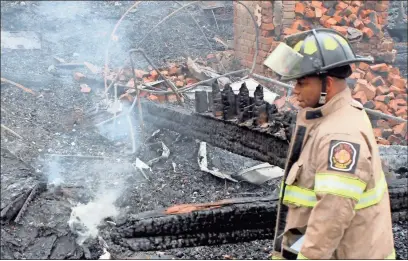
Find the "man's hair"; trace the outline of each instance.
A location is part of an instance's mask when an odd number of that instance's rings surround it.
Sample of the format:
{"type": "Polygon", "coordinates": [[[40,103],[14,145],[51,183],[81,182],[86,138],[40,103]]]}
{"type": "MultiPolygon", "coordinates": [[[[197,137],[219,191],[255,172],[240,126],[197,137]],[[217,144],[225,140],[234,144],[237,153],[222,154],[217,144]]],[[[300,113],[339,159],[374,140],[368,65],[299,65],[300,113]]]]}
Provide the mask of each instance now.
{"type": "Polygon", "coordinates": [[[344,79],[349,77],[352,73],[352,70],[350,65],[346,65],[338,67],[328,70],[327,75],[330,76],[335,77],[340,79],[344,79]]]}

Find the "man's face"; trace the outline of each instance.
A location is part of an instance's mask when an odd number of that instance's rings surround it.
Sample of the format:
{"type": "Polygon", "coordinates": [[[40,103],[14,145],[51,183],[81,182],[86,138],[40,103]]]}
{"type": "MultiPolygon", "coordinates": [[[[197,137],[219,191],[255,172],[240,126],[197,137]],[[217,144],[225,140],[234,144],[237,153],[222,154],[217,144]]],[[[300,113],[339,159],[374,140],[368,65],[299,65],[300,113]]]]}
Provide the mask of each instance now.
{"type": "Polygon", "coordinates": [[[317,77],[304,77],[306,78],[302,78],[298,79],[293,92],[296,96],[298,101],[299,101],[299,106],[303,108],[312,107],[312,108],[316,106],[319,100],[321,91],[321,84],[322,84],[321,80],[317,77]]]}

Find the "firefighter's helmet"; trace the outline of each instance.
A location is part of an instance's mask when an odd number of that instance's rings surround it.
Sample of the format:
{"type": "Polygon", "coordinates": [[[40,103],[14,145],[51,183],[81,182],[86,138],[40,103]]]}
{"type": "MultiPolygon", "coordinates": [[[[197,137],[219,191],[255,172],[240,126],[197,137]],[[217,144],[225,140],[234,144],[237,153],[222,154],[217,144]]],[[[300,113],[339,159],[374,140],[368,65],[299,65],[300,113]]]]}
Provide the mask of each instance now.
{"type": "Polygon", "coordinates": [[[281,81],[287,81],[296,79],[311,75],[324,75],[332,69],[358,62],[362,62],[373,63],[373,57],[363,57],[356,55],[347,39],[336,31],[331,29],[321,28],[303,32],[286,37],[284,42],[280,43],[265,61],[264,64],[281,76],[281,81]]]}

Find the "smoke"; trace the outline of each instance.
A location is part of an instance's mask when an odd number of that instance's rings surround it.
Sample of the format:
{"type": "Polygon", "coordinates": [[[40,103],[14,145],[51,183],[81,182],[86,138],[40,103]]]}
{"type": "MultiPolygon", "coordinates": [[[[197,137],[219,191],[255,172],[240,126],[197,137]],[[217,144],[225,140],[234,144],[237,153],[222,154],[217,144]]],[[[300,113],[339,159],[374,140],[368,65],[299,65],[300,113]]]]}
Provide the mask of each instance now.
{"type": "Polygon", "coordinates": [[[106,218],[111,217],[115,217],[119,214],[119,210],[114,204],[116,200],[117,200],[121,193],[118,189],[108,189],[106,190],[102,190],[96,195],[95,199],[86,204],[78,203],[72,210],[70,218],[68,224],[71,230],[78,234],[77,243],[81,245],[86,239],[90,238],[94,238],[98,236],[98,225],[106,218]]]}
{"type": "Polygon", "coordinates": [[[64,179],[62,175],[61,174],[62,169],[63,171],[62,165],[61,167],[58,159],[54,159],[56,160],[50,161],[48,163],[47,178],[47,183],[50,185],[58,186],[63,183],[64,183],[64,179]]]}

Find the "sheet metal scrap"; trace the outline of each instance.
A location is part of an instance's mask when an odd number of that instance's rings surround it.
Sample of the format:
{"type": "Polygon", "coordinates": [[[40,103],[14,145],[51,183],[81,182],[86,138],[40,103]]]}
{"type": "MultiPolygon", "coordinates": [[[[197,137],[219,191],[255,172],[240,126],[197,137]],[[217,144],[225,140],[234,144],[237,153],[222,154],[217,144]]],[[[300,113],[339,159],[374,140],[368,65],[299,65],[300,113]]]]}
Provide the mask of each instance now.
{"type": "Polygon", "coordinates": [[[18,223],[25,212],[28,206],[34,198],[34,197],[43,192],[46,190],[46,183],[40,182],[36,183],[33,188],[29,190],[24,192],[6,207],[2,210],[0,215],[2,220],[10,221],[14,219],[15,222],[18,223]]]}

